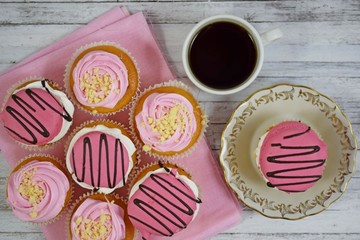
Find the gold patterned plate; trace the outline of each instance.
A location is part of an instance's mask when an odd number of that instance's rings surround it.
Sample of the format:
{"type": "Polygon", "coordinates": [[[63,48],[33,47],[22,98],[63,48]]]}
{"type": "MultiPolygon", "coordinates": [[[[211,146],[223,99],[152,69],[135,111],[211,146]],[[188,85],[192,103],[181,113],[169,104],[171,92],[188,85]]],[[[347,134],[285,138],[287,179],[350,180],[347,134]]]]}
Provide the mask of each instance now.
{"type": "Polygon", "coordinates": [[[257,91],[235,109],[222,135],[221,142],[220,162],[223,168],[226,181],[244,204],[250,208],[268,217],[274,218],[297,219],[316,214],[324,210],[343,194],[355,168],[357,145],[349,120],[333,100],[310,88],[296,85],[283,84],[257,91]],[[256,166],[255,153],[259,139],[271,126],[285,120],[300,120],[308,124],[318,132],[328,146],[328,157],[322,178],[312,187],[304,192],[291,194],[269,187],[256,166]]]}

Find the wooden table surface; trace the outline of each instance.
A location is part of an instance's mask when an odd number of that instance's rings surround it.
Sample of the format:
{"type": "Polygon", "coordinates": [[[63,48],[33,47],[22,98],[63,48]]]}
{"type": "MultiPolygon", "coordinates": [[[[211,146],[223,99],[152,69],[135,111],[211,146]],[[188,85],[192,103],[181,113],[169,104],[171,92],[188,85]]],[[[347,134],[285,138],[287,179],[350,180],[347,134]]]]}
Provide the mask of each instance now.
{"type": "MultiPolygon", "coordinates": [[[[203,106],[210,119],[210,125],[206,134],[215,153],[219,150],[221,132],[234,107],[254,91],[278,83],[289,83],[307,85],[334,99],[344,111],[352,123],[356,136],[360,134],[360,0],[325,0],[247,1],[145,1],[123,2],[107,0],[103,1],[79,0],[75,2],[66,0],[51,1],[45,0],[26,1],[16,0],[0,0],[0,71],[4,70],[28,55],[49,44],[115,6],[124,5],[132,12],[144,11],[166,56],[178,78],[191,85],[196,96],[203,106]],[[216,96],[205,93],[197,89],[187,80],[181,61],[182,44],[186,35],[200,19],[219,14],[231,14],[248,19],[260,33],[273,28],[280,27],[285,37],[266,47],[264,66],[259,76],[251,86],[237,94],[226,96],[216,96]]],[[[212,238],[214,240],[247,239],[278,240],[287,239],[295,240],[308,239],[337,239],[356,240],[360,239],[360,172],[356,171],[344,195],[324,212],[298,221],[276,220],[267,218],[249,209],[244,209],[242,223],[212,238]]],[[[9,169],[3,159],[0,159],[0,239],[44,239],[38,227],[22,223],[14,217],[5,200],[5,184],[9,169]]]]}

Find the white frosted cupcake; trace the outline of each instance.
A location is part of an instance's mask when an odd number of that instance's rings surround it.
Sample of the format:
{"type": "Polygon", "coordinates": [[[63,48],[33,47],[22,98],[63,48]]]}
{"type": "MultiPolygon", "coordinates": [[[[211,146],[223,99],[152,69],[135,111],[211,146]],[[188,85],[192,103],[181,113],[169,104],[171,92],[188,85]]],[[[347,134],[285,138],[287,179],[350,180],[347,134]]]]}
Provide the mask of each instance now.
{"type": "Polygon", "coordinates": [[[201,201],[199,197],[199,190],[196,184],[191,180],[191,176],[184,170],[176,165],[168,162],[166,163],[152,164],[145,167],[137,173],[132,182],[127,209],[130,220],[136,229],[138,229],[142,236],[142,239],[151,239],[151,236],[165,236],[170,237],[186,228],[196,217],[199,210],[201,201]]]}
{"type": "Polygon", "coordinates": [[[69,138],[69,142],[66,151],[66,162],[67,168],[76,183],[85,188],[97,191],[103,193],[111,193],[116,189],[124,186],[133,167],[137,162],[137,154],[135,146],[125,128],[121,125],[112,121],[102,120],[87,122],[74,131],[74,133],[69,138]]]}
{"type": "Polygon", "coordinates": [[[56,85],[50,81],[42,78],[34,77],[28,79],[24,82],[19,84],[11,91],[4,104],[2,112],[0,114],[0,119],[3,123],[6,130],[9,135],[23,146],[29,149],[36,149],[34,147],[44,147],[52,144],[64,137],[68,131],[73,121],[74,107],[73,105],[64,93],[60,91],[56,85]]]}

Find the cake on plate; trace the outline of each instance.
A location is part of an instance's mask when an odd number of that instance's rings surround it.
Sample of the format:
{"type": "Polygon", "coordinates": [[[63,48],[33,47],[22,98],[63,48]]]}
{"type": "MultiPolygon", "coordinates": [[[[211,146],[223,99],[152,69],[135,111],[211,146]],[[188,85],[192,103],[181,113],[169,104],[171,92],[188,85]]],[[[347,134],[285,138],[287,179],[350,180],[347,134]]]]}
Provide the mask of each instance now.
{"type": "Polygon", "coordinates": [[[327,145],[309,125],[299,121],[285,121],[274,126],[265,133],[260,139],[257,150],[256,155],[257,164],[260,171],[266,181],[268,186],[274,188],[290,193],[299,192],[303,192],[315,185],[317,181],[321,178],[324,170],[327,157],[327,145]]]}

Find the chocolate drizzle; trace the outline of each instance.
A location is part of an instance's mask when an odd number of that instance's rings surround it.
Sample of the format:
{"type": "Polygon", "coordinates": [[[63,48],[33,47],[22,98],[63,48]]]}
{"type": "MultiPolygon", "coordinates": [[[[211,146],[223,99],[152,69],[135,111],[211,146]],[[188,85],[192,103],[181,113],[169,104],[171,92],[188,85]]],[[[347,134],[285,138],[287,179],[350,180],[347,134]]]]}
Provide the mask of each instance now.
{"type": "MultiPolygon", "coordinates": [[[[300,171],[309,169],[313,169],[321,166],[325,163],[325,159],[321,159],[303,160],[304,159],[289,160],[288,158],[299,156],[311,155],[315,153],[320,151],[320,146],[317,145],[313,146],[284,146],[279,143],[271,144],[271,147],[278,147],[282,149],[297,150],[302,150],[302,151],[290,154],[285,154],[267,157],[267,161],[272,163],[283,164],[302,164],[300,163],[308,164],[312,164],[305,167],[288,168],[286,169],[268,172],[266,174],[267,177],[275,178],[288,179],[301,179],[295,182],[290,182],[278,184],[273,184],[269,182],[266,184],[270,187],[274,187],[289,186],[305,184],[312,183],[318,181],[321,177],[321,175],[295,175],[291,174],[286,176],[286,173],[292,173],[300,171]]],[[[287,139],[297,137],[307,133],[311,130],[310,126],[306,131],[291,135],[285,136],[284,135],[283,139],[287,139]]],[[[303,191],[291,190],[284,190],[287,192],[301,192],[303,191]]]]}
{"type": "Polygon", "coordinates": [[[121,143],[120,139],[115,139],[114,162],[114,166],[112,170],[113,176],[111,180],[111,173],[109,145],[106,133],[101,133],[100,135],[98,161],[98,171],[94,172],[94,165],[93,146],[89,137],[84,137],[83,142],[82,166],[81,173],[77,172],[75,163],[77,161],[75,154],[74,149],[72,149],[72,166],[74,170],[74,173],[80,183],[85,181],[86,174],[90,174],[91,181],[91,185],[97,190],[101,187],[101,167],[103,159],[103,150],[105,153],[106,168],[107,176],[108,188],[114,188],[117,184],[117,173],[118,169],[117,165],[119,154],[121,158],[122,179],[124,186],[126,181],[125,176],[125,161],[123,144],[121,143]],[[88,164],[90,165],[90,171],[86,171],[88,164]],[[97,181],[95,184],[95,174],[98,173],[97,177],[97,181]]]}
{"type": "Polygon", "coordinates": [[[38,140],[35,134],[37,132],[42,136],[48,138],[50,134],[45,125],[38,120],[36,116],[36,109],[31,106],[32,103],[40,107],[44,111],[49,110],[54,112],[60,116],[67,121],[70,122],[72,121],[72,117],[67,111],[63,105],[54,97],[46,86],[46,79],[41,81],[42,86],[46,91],[55,101],[63,110],[63,112],[60,112],[53,106],[46,101],[40,96],[31,89],[26,89],[25,92],[32,101],[26,100],[16,95],[16,93],[11,95],[11,97],[18,107],[22,109],[26,114],[24,115],[20,113],[17,109],[11,106],[7,106],[6,110],[23,128],[30,136],[30,138],[21,135],[14,129],[4,126],[6,129],[24,141],[30,144],[37,144],[38,140]]]}
{"type": "MultiPolygon", "coordinates": [[[[139,190],[141,191],[152,200],[158,204],[158,206],[153,206],[146,201],[145,201],[136,197],[133,201],[134,204],[149,216],[156,222],[162,226],[158,228],[135,216],[129,215],[130,218],[138,222],[151,229],[160,235],[165,236],[171,236],[175,233],[171,230],[171,226],[175,226],[181,229],[185,229],[187,227],[187,223],[179,215],[179,213],[191,216],[194,214],[194,210],[182,199],[184,198],[188,199],[199,204],[202,201],[198,198],[194,198],[185,192],[175,185],[171,183],[162,177],[156,174],[151,174],[150,177],[153,182],[156,183],[156,187],[159,187],[169,193],[176,201],[166,198],[161,194],[159,190],[148,186],[144,184],[139,184],[139,190]],[[168,214],[165,214],[158,210],[160,208],[170,214],[172,217],[168,217],[168,214]],[[177,202],[178,204],[174,203],[177,202]]],[[[171,176],[175,177],[174,175],[169,173],[171,176]]],[[[185,186],[179,179],[178,180],[185,186]]],[[[141,239],[146,240],[144,237],[141,239]]]]}

